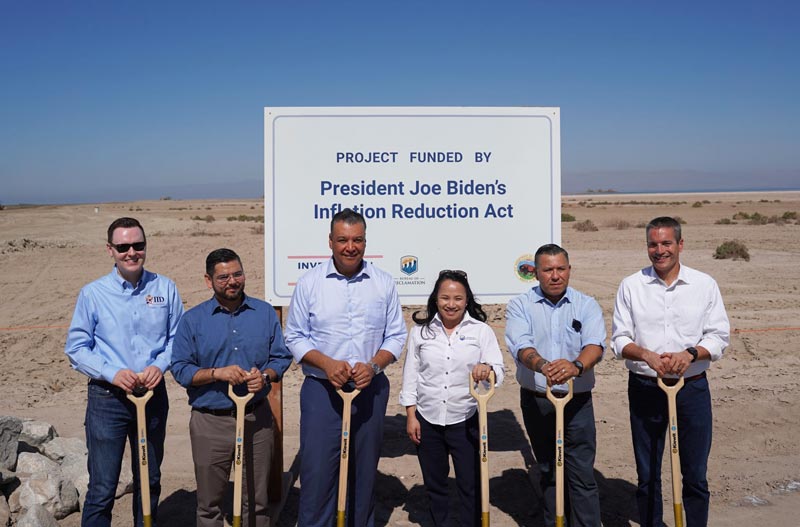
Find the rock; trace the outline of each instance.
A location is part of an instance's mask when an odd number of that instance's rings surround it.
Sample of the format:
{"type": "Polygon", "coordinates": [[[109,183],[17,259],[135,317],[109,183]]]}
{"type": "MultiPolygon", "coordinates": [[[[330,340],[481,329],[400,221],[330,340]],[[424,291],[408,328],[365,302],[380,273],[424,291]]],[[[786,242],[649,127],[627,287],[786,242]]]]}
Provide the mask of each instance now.
{"type": "Polygon", "coordinates": [[[0,493],[0,527],[6,527],[9,525],[11,518],[11,512],[7,501],[5,497],[0,493]]]}
{"type": "Polygon", "coordinates": [[[82,456],[68,456],[62,459],[61,470],[63,477],[72,482],[78,493],[80,507],[82,510],[88,486],[89,477],[87,467],[87,458],[85,454],[82,456]]]}
{"type": "Polygon", "coordinates": [[[12,512],[29,509],[37,505],[42,506],[57,519],[61,519],[78,509],[78,493],[73,484],[64,478],[60,472],[54,473],[36,473],[27,478],[21,478],[21,485],[9,496],[9,505],[12,512]]]}
{"type": "Polygon", "coordinates": [[[38,453],[23,452],[19,454],[17,465],[17,475],[21,480],[25,478],[25,475],[33,475],[37,473],[56,473],[60,475],[61,471],[58,463],[38,453]]]}
{"type": "Polygon", "coordinates": [[[19,437],[19,450],[25,452],[31,452],[32,451],[41,452],[43,445],[58,435],[53,426],[45,422],[28,419],[24,419],[22,425],[22,430],[19,437]]]}
{"type": "MultiPolygon", "coordinates": [[[[1,489],[13,483],[17,480],[16,474],[12,471],[7,469],[0,468],[0,489],[1,489]]],[[[0,527],[2,527],[2,524],[0,524],[0,527]]]]}
{"type": "Polygon", "coordinates": [[[81,457],[85,459],[88,453],[86,445],[82,439],[76,438],[56,437],[43,445],[42,453],[52,460],[57,462],[61,462],[68,457],[81,457]]]}
{"type": "Polygon", "coordinates": [[[14,469],[16,464],[18,447],[19,436],[22,430],[22,420],[18,418],[10,416],[0,416],[0,468],[14,469]]]}
{"type": "Polygon", "coordinates": [[[58,527],[58,523],[55,517],[44,507],[40,505],[34,505],[17,519],[16,527],[58,527]]]}

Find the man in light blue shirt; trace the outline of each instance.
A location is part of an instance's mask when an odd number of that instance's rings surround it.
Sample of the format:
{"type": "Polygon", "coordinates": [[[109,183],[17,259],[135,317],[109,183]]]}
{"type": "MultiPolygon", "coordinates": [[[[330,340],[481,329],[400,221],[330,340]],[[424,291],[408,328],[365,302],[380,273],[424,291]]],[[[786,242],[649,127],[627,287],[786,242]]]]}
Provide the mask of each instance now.
{"type": "Polygon", "coordinates": [[[535,272],[539,285],[510,301],[507,306],[506,341],[517,367],[517,379],[521,387],[521,406],[524,422],[541,474],[540,484],[544,498],[545,525],[555,524],[555,408],[546,397],[546,388],[549,384],[555,393],[567,391],[564,383],[573,378],[574,397],[565,407],[565,514],[569,527],[598,526],[601,519],[598,487],[593,474],[596,446],[596,434],[591,391],[595,383],[593,366],[602,359],[606,336],[602,310],[594,299],[568,286],[571,268],[567,252],[556,244],[548,244],[539,248],[535,255],[535,272]]]}
{"type": "Polygon", "coordinates": [[[366,223],[363,215],[346,208],[333,216],[329,238],[332,259],[316,267],[301,277],[297,284],[291,301],[285,335],[287,345],[306,376],[301,391],[300,449],[301,457],[300,478],[301,482],[298,527],[330,526],[334,521],[338,483],[339,453],[343,402],[336,390],[351,380],[362,392],[352,401],[350,477],[347,520],[349,526],[374,526],[374,488],[383,434],[383,422],[389,395],[389,383],[382,370],[400,357],[407,333],[393,277],[363,259],[366,242],[366,223]]]}
{"type": "MultiPolygon", "coordinates": [[[[126,440],[134,452],[137,435],[136,409],[126,396],[141,387],[153,390],[154,394],[146,406],[152,526],[157,526],[157,508],[160,492],[160,471],[168,410],[168,401],[163,375],[170,363],[172,342],[184,308],[174,282],[165,277],[145,270],[146,240],[142,225],[135,218],[119,218],[110,225],[107,232],[107,250],[115,264],[111,273],[88,284],[79,293],[65,348],[72,367],[89,377],[85,430],[88,452],[89,483],[82,514],[82,527],[110,526],[113,506],[126,440]]],[[[137,527],[143,525],[137,455],[131,459],[134,478],[134,522],[137,527]]]]}

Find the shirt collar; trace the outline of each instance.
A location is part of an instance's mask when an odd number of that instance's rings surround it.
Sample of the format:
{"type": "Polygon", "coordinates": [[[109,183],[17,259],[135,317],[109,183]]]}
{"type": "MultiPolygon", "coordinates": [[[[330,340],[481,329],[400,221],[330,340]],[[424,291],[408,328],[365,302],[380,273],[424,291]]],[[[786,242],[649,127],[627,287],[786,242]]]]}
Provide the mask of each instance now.
{"type": "MultiPolygon", "coordinates": [[[[655,282],[662,284],[666,286],[666,284],[657,274],[652,266],[643,269],[642,278],[645,283],[651,284],[655,282]]],[[[688,268],[684,264],[679,264],[679,273],[675,281],[668,287],[672,287],[679,283],[687,284],[691,283],[689,276],[688,268]]]]}
{"type": "Polygon", "coordinates": [[[368,270],[368,262],[362,259],[362,265],[360,270],[356,274],[349,278],[346,277],[337,271],[333,258],[331,257],[327,262],[327,266],[325,274],[326,278],[336,278],[348,280],[355,280],[362,276],[369,278],[370,276],[368,270]]]}
{"type": "Polygon", "coordinates": [[[532,288],[532,290],[535,297],[534,303],[546,303],[550,305],[557,306],[567,302],[572,303],[572,288],[568,286],[565,291],[564,296],[557,302],[559,303],[554,304],[547,298],[543,294],[540,286],[538,285],[532,288]]]}
{"type": "MultiPolygon", "coordinates": [[[[212,316],[213,314],[222,313],[231,314],[231,312],[221,305],[216,299],[216,297],[212,297],[209,303],[210,305],[212,316]]],[[[243,301],[233,314],[236,314],[243,311],[247,309],[255,309],[249,305],[248,300],[249,297],[243,292],[243,301]]]]}
{"type": "Polygon", "coordinates": [[[149,281],[149,277],[150,273],[145,269],[142,270],[142,274],[139,281],[135,286],[123,278],[119,273],[115,264],[110,275],[114,281],[122,291],[129,289],[135,290],[140,289],[143,285],[149,281]]]}
{"type": "MultiPolygon", "coordinates": [[[[455,329],[459,329],[462,326],[480,322],[469,315],[469,311],[465,311],[464,316],[461,321],[456,327],[455,329]]],[[[440,327],[444,328],[443,323],[438,312],[438,310],[433,319],[440,327]]]]}

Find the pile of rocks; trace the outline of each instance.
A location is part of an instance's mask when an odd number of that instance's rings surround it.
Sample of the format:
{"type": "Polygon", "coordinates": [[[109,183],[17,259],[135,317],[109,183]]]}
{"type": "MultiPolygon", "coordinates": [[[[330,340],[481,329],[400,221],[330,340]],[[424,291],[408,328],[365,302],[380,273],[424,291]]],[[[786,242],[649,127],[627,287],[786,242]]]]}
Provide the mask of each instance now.
{"type": "MultiPolygon", "coordinates": [[[[0,416],[0,527],[14,525],[18,527],[57,526],[57,520],[63,518],[76,511],[82,506],[88,483],[87,460],[87,450],[83,439],[59,437],[53,426],[44,422],[8,416],[0,416]]],[[[132,491],[133,479],[128,465],[123,462],[122,473],[117,491],[117,498],[132,491]]]]}

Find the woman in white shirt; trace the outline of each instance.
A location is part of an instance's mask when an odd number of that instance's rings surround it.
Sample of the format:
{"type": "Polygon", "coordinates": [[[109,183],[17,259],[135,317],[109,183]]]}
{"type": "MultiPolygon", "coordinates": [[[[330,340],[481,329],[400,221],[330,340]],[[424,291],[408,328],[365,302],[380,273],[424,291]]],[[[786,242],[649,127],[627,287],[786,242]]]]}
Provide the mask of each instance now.
{"type": "Polygon", "coordinates": [[[500,385],[504,376],[503,361],[495,333],[485,322],[487,316],[475,299],[463,270],[443,270],[440,274],[429,297],[426,313],[416,312],[411,316],[416,324],[409,333],[400,402],[407,409],[407,434],[416,445],[424,483],[430,500],[430,509],[435,526],[448,526],[448,493],[449,457],[452,456],[460,505],[459,526],[480,526],[479,464],[477,403],[469,392],[469,382],[486,381],[492,369],[496,376],[496,385],[500,385]]]}

